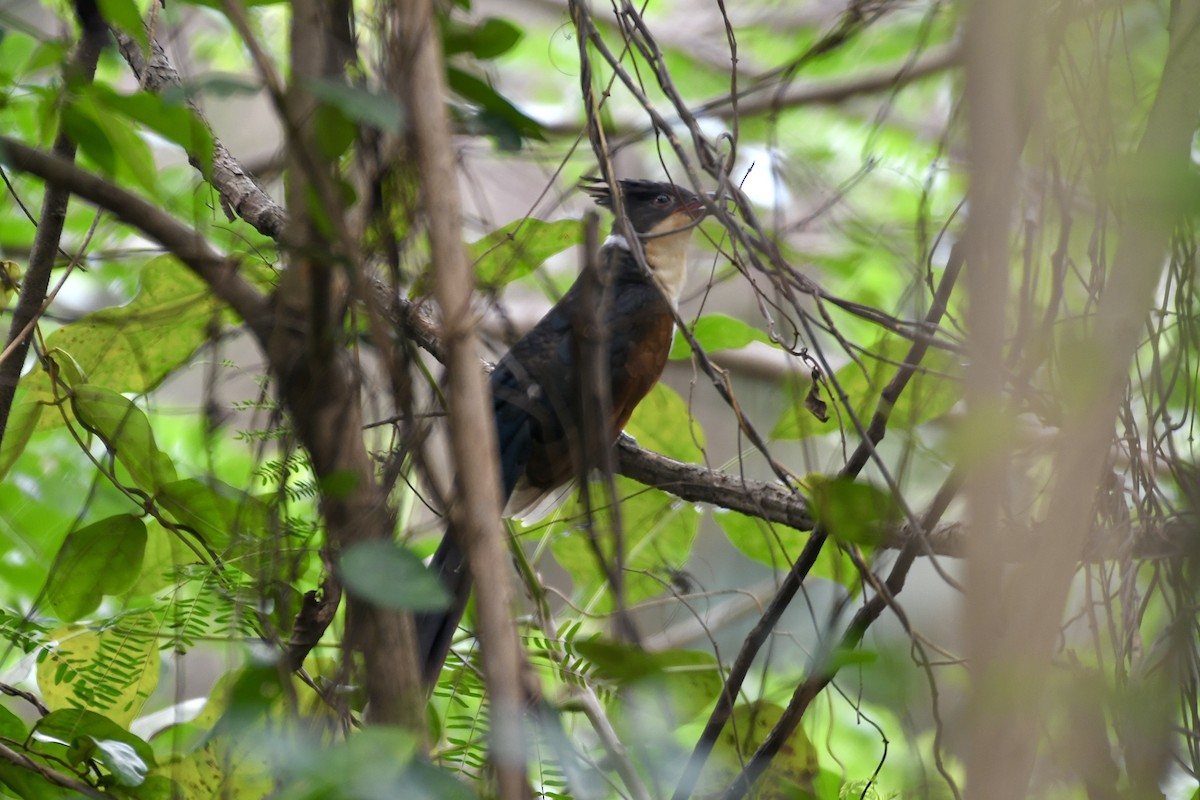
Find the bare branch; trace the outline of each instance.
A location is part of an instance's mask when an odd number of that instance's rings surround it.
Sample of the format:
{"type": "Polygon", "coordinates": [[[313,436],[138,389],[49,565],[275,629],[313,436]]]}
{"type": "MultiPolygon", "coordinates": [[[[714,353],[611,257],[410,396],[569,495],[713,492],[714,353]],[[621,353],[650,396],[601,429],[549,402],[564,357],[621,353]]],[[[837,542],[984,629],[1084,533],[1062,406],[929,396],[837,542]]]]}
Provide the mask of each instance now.
{"type": "Polygon", "coordinates": [[[35,708],[40,715],[44,716],[50,713],[50,710],[36,694],[5,683],[0,682],[0,694],[2,694],[23,699],[35,708]]]}
{"type": "MultiPolygon", "coordinates": [[[[274,239],[279,239],[286,225],[286,212],[257,183],[214,134],[211,174],[206,176],[219,193],[222,206],[231,222],[236,214],[261,233],[274,239]]],[[[121,51],[142,88],[153,93],[159,93],[172,88],[183,88],[179,75],[157,40],[152,40],[149,61],[145,57],[140,45],[126,33],[113,30],[121,51]]],[[[200,120],[207,126],[207,121],[198,105],[189,98],[188,105],[200,120]]],[[[205,172],[197,153],[188,152],[189,162],[198,170],[205,172]]]]}
{"type": "Polygon", "coordinates": [[[839,104],[860,96],[895,90],[918,80],[957,67],[961,58],[961,51],[957,43],[932,48],[918,58],[906,61],[898,66],[892,65],[880,67],[848,77],[795,84],[776,96],[764,96],[764,90],[772,86],[760,84],[746,88],[738,94],[736,106],[732,97],[728,95],[703,103],[692,110],[698,116],[712,115],[727,120],[735,113],[742,117],[765,113],[774,113],[792,108],[814,105],[830,105],[839,104]]]}
{"type": "MultiPolygon", "coordinates": [[[[735,95],[728,93],[690,107],[690,113],[699,118],[713,117],[727,121],[808,106],[841,104],[860,97],[896,90],[922,79],[957,67],[961,61],[961,51],[957,43],[935,47],[913,60],[897,65],[883,66],[851,76],[810,81],[791,85],[781,93],[776,93],[778,76],[747,81],[748,85],[735,95]]],[[[641,138],[653,132],[653,126],[628,125],[618,122],[606,131],[612,136],[641,138]]],[[[546,132],[561,135],[578,135],[578,123],[572,122],[545,126],[546,132]]]]}
{"type": "Polygon", "coordinates": [[[56,771],[12,749],[5,744],[0,743],[0,758],[16,766],[34,773],[53,785],[68,789],[96,800],[115,800],[115,797],[75,778],[56,771]]]}

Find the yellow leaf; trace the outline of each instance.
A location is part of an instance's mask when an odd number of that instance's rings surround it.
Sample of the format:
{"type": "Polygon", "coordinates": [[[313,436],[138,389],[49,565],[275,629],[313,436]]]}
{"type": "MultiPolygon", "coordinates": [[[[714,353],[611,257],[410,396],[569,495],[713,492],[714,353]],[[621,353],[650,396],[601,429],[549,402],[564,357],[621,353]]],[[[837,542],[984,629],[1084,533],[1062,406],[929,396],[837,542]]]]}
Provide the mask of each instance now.
{"type": "Polygon", "coordinates": [[[102,630],[76,625],[65,626],[50,633],[47,638],[53,643],[45,658],[37,666],[37,681],[45,702],[51,709],[82,708],[102,714],[124,727],[141,714],[145,702],[157,685],[160,668],[158,645],[158,623],[148,611],[125,616],[117,623],[102,630]]]}

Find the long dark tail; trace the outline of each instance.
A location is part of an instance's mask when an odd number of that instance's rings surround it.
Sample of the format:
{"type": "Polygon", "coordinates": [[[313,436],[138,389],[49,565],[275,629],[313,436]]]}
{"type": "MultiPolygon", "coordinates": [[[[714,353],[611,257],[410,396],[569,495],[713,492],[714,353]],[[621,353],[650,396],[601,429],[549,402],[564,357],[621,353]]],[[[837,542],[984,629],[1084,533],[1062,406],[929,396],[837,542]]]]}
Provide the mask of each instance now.
{"type": "Polygon", "coordinates": [[[428,567],[439,577],[451,596],[451,604],[441,612],[418,614],[416,620],[418,642],[423,680],[429,688],[435,684],[449,652],[455,631],[464,614],[471,590],[471,582],[465,558],[454,531],[447,529],[428,567]]]}
{"type": "MultiPolygon", "coordinates": [[[[442,581],[452,598],[449,606],[443,611],[417,614],[416,621],[420,661],[424,682],[431,687],[435,684],[448,655],[455,632],[465,612],[472,586],[464,552],[459,543],[457,532],[448,528],[428,566],[442,581]]],[[[491,376],[490,383],[493,395],[493,409],[496,421],[502,488],[502,501],[506,503],[528,462],[532,443],[531,432],[532,418],[527,395],[505,362],[501,362],[491,376]]]]}

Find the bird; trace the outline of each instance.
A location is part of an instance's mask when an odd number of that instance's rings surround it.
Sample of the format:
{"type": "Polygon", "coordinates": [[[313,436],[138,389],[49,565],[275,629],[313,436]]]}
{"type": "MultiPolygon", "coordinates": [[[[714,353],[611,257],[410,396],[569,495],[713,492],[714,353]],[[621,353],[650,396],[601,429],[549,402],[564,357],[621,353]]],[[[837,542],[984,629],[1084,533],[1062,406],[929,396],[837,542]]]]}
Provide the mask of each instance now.
{"type": "MultiPolygon", "coordinates": [[[[616,224],[600,247],[596,264],[610,295],[603,309],[611,398],[606,436],[614,444],[637,405],[660,379],[673,341],[675,312],[687,273],[687,249],[691,233],[707,211],[702,196],[672,183],[640,179],[619,180],[624,215],[640,243],[647,271],[639,262],[632,245],[616,224]]],[[[580,432],[599,409],[581,408],[576,326],[580,304],[586,301],[582,275],[553,307],[498,362],[489,379],[497,435],[504,516],[531,521],[541,518],[564,496],[579,468],[576,459],[580,432]]],[[[419,659],[425,684],[432,687],[441,671],[471,591],[465,556],[454,537],[445,534],[428,566],[442,581],[452,599],[447,609],[417,615],[419,659]]],[[[599,179],[588,179],[580,187],[599,206],[613,211],[614,197],[608,184],[599,179]]]]}

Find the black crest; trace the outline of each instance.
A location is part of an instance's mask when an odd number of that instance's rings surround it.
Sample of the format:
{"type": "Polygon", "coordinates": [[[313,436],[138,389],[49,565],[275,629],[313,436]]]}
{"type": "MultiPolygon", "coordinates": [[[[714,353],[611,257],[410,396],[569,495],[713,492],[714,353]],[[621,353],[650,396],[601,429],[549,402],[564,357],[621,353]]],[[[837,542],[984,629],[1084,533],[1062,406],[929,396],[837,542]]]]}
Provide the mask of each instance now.
{"type": "MultiPolygon", "coordinates": [[[[626,215],[640,234],[651,230],[658,222],[677,211],[684,210],[695,217],[703,215],[703,205],[698,196],[686,189],[670,183],[638,179],[624,179],[619,181],[625,208],[626,215]]],[[[609,186],[601,177],[585,177],[579,186],[599,206],[612,210],[612,194],[609,186]]]]}

